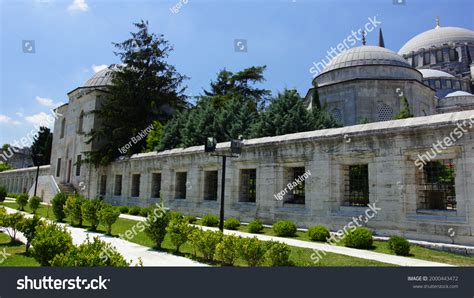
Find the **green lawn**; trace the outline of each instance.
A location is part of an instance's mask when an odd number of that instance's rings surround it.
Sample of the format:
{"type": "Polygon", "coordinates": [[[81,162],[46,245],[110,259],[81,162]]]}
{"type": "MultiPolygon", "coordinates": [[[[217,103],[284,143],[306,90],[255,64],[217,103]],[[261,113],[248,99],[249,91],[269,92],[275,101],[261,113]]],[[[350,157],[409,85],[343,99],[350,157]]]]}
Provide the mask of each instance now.
{"type": "Polygon", "coordinates": [[[1,259],[4,257],[0,254],[0,267],[15,266],[39,266],[39,264],[34,258],[30,256],[25,253],[25,245],[20,243],[10,244],[10,237],[4,233],[0,233],[0,252],[4,253],[4,249],[9,255],[5,259],[1,259]]]}
{"type": "MultiPolygon", "coordinates": [[[[295,266],[395,266],[395,265],[374,261],[342,255],[332,253],[328,253],[316,264],[312,261],[311,256],[313,253],[312,249],[293,247],[291,247],[292,251],[291,252],[290,259],[295,266]]],[[[112,235],[117,236],[120,234],[124,234],[126,230],[131,230],[134,225],[137,224],[137,221],[127,219],[119,218],[112,228],[112,235]]],[[[154,247],[154,243],[144,233],[137,230],[136,235],[131,239],[125,239],[137,244],[149,247],[154,247]]],[[[189,243],[185,243],[180,250],[180,255],[202,261],[201,256],[194,257],[192,248],[189,243]]],[[[161,249],[170,253],[175,254],[175,247],[170,240],[168,234],[163,242],[161,249]]],[[[37,210],[37,214],[46,217],[49,213],[49,219],[55,219],[50,208],[48,213],[48,207],[43,205],[37,210]]],[[[7,202],[2,204],[11,208],[18,209],[18,205],[13,202],[7,202]]],[[[105,234],[105,227],[99,224],[97,231],[105,234]]],[[[241,266],[245,266],[244,260],[238,260],[236,265],[241,266]]],[[[83,227],[86,228],[90,227],[89,223],[84,222],[83,227]]],[[[29,212],[29,208],[24,208],[29,212]]]]}

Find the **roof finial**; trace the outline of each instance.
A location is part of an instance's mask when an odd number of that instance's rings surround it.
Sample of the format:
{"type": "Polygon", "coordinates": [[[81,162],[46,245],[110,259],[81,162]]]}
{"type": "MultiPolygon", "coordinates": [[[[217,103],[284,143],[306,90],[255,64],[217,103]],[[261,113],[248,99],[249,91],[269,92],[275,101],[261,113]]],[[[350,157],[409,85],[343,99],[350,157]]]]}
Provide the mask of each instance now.
{"type": "Polygon", "coordinates": [[[439,28],[440,26],[440,19],[438,15],[436,18],[436,28],[439,28]]]}
{"type": "Polygon", "coordinates": [[[364,31],[362,31],[362,43],[365,47],[366,43],[366,40],[365,35],[366,37],[366,32],[364,31]]]}
{"type": "Polygon", "coordinates": [[[379,30],[379,40],[378,45],[379,47],[383,47],[383,48],[385,47],[383,35],[381,27],[379,30]]]}

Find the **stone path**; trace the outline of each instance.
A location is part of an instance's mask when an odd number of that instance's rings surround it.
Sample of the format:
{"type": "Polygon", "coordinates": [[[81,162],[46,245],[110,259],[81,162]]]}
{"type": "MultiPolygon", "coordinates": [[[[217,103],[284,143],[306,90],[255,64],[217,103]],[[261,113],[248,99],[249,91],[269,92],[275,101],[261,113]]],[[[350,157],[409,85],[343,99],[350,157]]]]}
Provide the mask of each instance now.
{"type": "MultiPolygon", "coordinates": [[[[137,265],[138,259],[141,258],[144,266],[159,266],[182,267],[208,266],[208,265],[197,262],[184,257],[177,256],[167,253],[154,250],[148,247],[143,246],[115,237],[107,236],[103,234],[88,231],[84,229],[69,226],[64,224],[59,225],[65,225],[72,237],[74,245],[79,245],[85,241],[88,234],[91,241],[93,237],[98,236],[101,240],[109,243],[117,249],[128,261],[132,261],[132,266],[137,265]]],[[[19,211],[17,210],[6,207],[7,213],[14,213],[19,211]]],[[[26,239],[22,235],[18,235],[19,240],[26,243],[26,239]]],[[[23,213],[27,217],[31,217],[32,215],[27,213],[23,213]]]]}

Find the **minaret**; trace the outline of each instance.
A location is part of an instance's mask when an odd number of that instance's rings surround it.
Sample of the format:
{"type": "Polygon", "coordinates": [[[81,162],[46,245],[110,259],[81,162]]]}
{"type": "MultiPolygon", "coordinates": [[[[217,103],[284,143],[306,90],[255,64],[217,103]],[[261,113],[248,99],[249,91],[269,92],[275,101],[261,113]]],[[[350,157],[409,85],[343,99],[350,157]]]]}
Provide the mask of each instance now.
{"type": "Polygon", "coordinates": [[[365,39],[366,34],[365,31],[362,31],[362,45],[364,45],[365,47],[366,43],[366,37],[365,39]]]}
{"type": "Polygon", "coordinates": [[[438,15],[436,18],[436,27],[434,28],[439,28],[440,26],[440,19],[438,15]]]}
{"type": "Polygon", "coordinates": [[[378,45],[379,47],[383,47],[383,48],[385,47],[383,35],[381,27],[379,30],[379,38],[378,45]]]}

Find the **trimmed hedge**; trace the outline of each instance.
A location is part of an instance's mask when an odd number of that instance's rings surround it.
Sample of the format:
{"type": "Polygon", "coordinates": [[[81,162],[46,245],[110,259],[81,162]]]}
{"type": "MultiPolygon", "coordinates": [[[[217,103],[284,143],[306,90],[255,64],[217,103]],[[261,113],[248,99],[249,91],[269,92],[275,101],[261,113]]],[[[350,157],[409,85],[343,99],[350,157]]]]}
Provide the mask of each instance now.
{"type": "Polygon", "coordinates": [[[388,245],[389,249],[397,255],[406,256],[408,256],[410,252],[410,244],[405,238],[398,236],[391,236],[388,242],[388,245]]]}
{"type": "Polygon", "coordinates": [[[130,208],[128,213],[131,215],[139,215],[139,214],[141,210],[141,208],[137,206],[134,206],[130,208]]]}
{"type": "Polygon", "coordinates": [[[321,225],[317,225],[317,226],[310,227],[308,230],[308,235],[312,241],[316,241],[323,242],[327,240],[330,236],[330,234],[329,230],[325,227],[321,225]]]}
{"type": "Polygon", "coordinates": [[[217,216],[213,214],[207,214],[203,216],[202,221],[202,225],[210,227],[217,227],[219,224],[219,220],[217,216]]]}
{"type": "Polygon", "coordinates": [[[373,243],[373,239],[372,234],[369,229],[361,227],[359,227],[349,232],[345,235],[344,240],[344,242],[345,246],[355,248],[366,249],[371,248],[373,243]]]}
{"type": "Polygon", "coordinates": [[[291,221],[287,220],[283,220],[277,222],[273,224],[272,228],[273,230],[276,234],[278,236],[288,237],[295,236],[297,229],[296,225],[291,221]]]}
{"type": "Polygon", "coordinates": [[[260,220],[256,219],[249,223],[247,227],[249,232],[252,233],[260,233],[263,229],[264,228],[263,225],[260,220]]]}
{"type": "Polygon", "coordinates": [[[230,230],[237,230],[237,229],[240,225],[240,221],[238,219],[234,218],[229,218],[224,221],[224,228],[230,230]]]}

